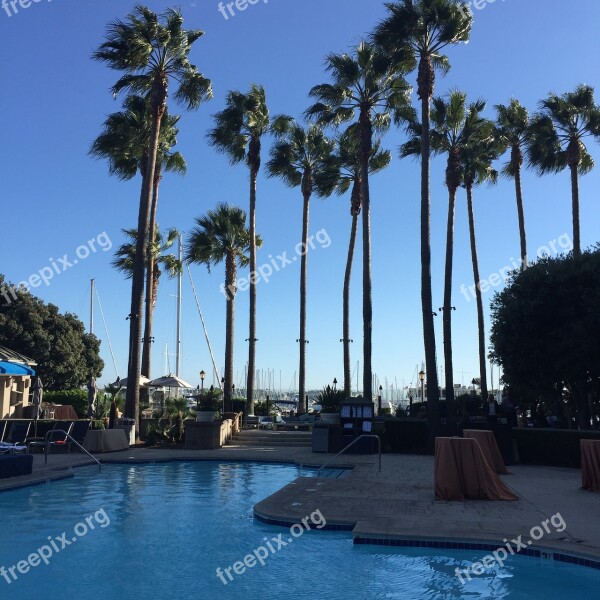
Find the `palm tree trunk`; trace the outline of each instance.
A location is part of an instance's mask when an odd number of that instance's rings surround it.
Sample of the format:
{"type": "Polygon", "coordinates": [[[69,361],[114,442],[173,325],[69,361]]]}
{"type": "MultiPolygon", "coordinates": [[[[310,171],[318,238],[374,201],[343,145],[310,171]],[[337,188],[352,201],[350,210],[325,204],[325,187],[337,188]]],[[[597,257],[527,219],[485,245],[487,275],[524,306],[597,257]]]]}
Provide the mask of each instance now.
{"type": "Polygon", "coordinates": [[[450,436],[454,435],[454,422],[455,418],[454,401],[453,365],[452,346],[452,285],[453,263],[453,243],[455,211],[456,188],[452,186],[449,190],[449,199],[446,248],[445,277],[444,292],[443,325],[446,399],[447,418],[450,428],[450,436]]]}
{"type": "MultiPolygon", "coordinates": [[[[143,179],[138,218],[138,233],[133,267],[130,321],[129,357],[128,366],[128,383],[126,397],[125,415],[139,423],[139,391],[141,359],[140,347],[142,328],[142,314],[144,293],[145,266],[148,243],[148,233],[149,215],[152,202],[153,188],[162,118],[166,109],[167,88],[165,84],[162,88],[152,90],[153,120],[150,136],[148,161],[145,175],[143,179]]],[[[136,426],[136,439],[140,432],[136,426]]]]}
{"type": "Polygon", "coordinates": [[[436,357],[436,349],[432,295],[431,254],[430,237],[430,101],[433,94],[434,73],[430,57],[426,55],[420,59],[419,67],[418,82],[422,116],[421,171],[421,293],[426,369],[427,397],[427,407],[429,426],[429,441],[431,446],[437,433],[440,423],[439,392],[436,357]]]}
{"type": "MultiPolygon", "coordinates": [[[[352,207],[352,223],[344,281],[343,298],[343,337],[344,393],[347,398],[351,397],[351,388],[352,384],[351,379],[350,334],[350,287],[354,253],[358,226],[359,211],[356,207],[357,203],[353,200],[356,196],[360,197],[360,185],[355,182],[352,194],[353,198],[352,207]]],[[[357,205],[360,207],[360,200],[357,205]]]]}
{"type": "Polygon", "coordinates": [[[572,197],[573,232],[573,248],[574,256],[577,257],[581,256],[580,224],[579,186],[577,169],[578,161],[577,164],[570,164],[571,177],[572,197]]]}
{"type": "Polygon", "coordinates": [[[370,113],[362,111],[360,117],[360,155],[362,214],[363,256],[363,396],[365,400],[370,402],[373,398],[372,381],[372,284],[371,259],[370,195],[369,182],[369,164],[372,148],[372,125],[370,113]]]}
{"type": "Polygon", "coordinates": [[[521,170],[519,166],[515,173],[515,182],[518,216],[520,237],[521,255],[521,269],[527,269],[527,255],[526,238],[525,223],[521,179],[521,170]]]}
{"type": "Polygon", "coordinates": [[[306,347],[307,343],[306,336],[306,306],[307,284],[308,231],[309,219],[310,192],[305,191],[303,205],[302,245],[303,251],[301,258],[300,291],[300,329],[299,342],[300,346],[299,351],[299,413],[307,412],[307,406],[305,402],[306,394],[305,377],[306,379],[306,347]]]}
{"type": "Polygon", "coordinates": [[[227,292],[226,325],[225,371],[224,376],[225,381],[224,386],[224,405],[226,413],[232,411],[232,389],[234,378],[234,304],[237,285],[236,276],[237,269],[235,256],[232,254],[228,254],[226,260],[226,277],[225,288],[227,292]]]}
{"type": "Polygon", "coordinates": [[[471,185],[467,185],[467,197],[470,239],[476,298],[478,321],[478,332],[481,391],[482,399],[485,405],[488,396],[487,379],[486,350],[484,320],[482,293],[480,287],[480,279],[476,244],[475,227],[471,185]]]}
{"type": "MultiPolygon", "coordinates": [[[[246,408],[246,415],[254,415],[254,390],[255,368],[256,338],[256,278],[255,280],[257,266],[256,259],[256,186],[258,171],[258,167],[251,167],[250,171],[250,193],[249,222],[250,244],[250,278],[249,301],[249,337],[248,341],[249,345],[247,381],[246,390],[247,395],[246,408]]],[[[250,144],[257,144],[254,140],[250,144]]],[[[254,148],[250,152],[257,152],[254,148]]]]}
{"type": "MultiPolygon", "coordinates": [[[[154,279],[155,263],[155,259],[149,244],[148,248],[146,274],[145,313],[144,334],[141,364],[141,374],[151,379],[151,354],[153,313],[155,301],[155,284],[154,279]]],[[[160,178],[159,167],[157,166],[154,180],[153,191],[153,196],[149,220],[149,240],[152,244],[155,238],[157,206],[160,178]]],[[[143,388],[140,392],[140,398],[143,403],[147,403],[149,396],[149,392],[148,388],[143,388]]]]}

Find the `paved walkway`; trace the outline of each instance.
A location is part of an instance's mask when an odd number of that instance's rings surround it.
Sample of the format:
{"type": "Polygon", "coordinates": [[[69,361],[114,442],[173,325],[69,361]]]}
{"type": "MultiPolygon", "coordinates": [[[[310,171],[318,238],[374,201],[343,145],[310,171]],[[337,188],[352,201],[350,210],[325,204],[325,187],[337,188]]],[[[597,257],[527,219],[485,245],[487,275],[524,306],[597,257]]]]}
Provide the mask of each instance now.
{"type": "MultiPolygon", "coordinates": [[[[501,546],[504,539],[515,539],[521,534],[524,542],[528,541],[530,530],[558,513],[567,525],[564,531],[558,532],[550,521],[548,528],[552,530],[531,546],[591,557],[600,558],[600,495],[580,490],[581,479],[580,470],[547,467],[513,466],[503,480],[520,498],[515,502],[490,502],[484,501],[440,502],[433,499],[433,457],[425,456],[387,454],[382,456],[382,472],[377,471],[377,456],[341,456],[334,465],[351,465],[355,467],[349,476],[336,479],[300,478],[255,506],[255,513],[260,517],[292,524],[318,508],[329,523],[352,526],[354,537],[483,541],[501,546]]],[[[204,451],[137,449],[98,455],[103,464],[126,462],[160,462],[176,459],[290,462],[302,465],[321,465],[332,455],[312,453],[309,448],[280,447],[276,448],[232,446],[220,450],[204,451]]],[[[91,464],[89,457],[75,454],[51,454],[46,466],[43,455],[34,455],[34,475],[0,480],[0,491],[73,475],[72,467],[91,464]]],[[[557,516],[554,523],[561,524],[557,516]]]]}

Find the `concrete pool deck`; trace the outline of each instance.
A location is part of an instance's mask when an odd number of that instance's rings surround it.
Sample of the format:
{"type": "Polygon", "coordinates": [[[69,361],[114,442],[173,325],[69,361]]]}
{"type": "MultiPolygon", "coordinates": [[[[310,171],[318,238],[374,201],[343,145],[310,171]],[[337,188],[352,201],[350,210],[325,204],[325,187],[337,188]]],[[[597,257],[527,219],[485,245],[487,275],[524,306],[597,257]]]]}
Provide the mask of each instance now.
{"type": "MultiPolygon", "coordinates": [[[[354,466],[352,472],[342,478],[299,478],[256,505],[254,514],[263,520],[289,524],[297,522],[319,509],[329,523],[351,530],[355,540],[423,540],[480,542],[500,547],[521,535],[525,544],[530,538],[530,530],[558,513],[567,525],[563,532],[557,532],[551,521],[547,526],[551,530],[529,547],[600,560],[600,494],[580,490],[581,471],[574,469],[518,465],[509,467],[510,474],[501,478],[520,498],[515,502],[466,501],[435,501],[433,489],[433,456],[383,454],[381,474],[377,468],[377,456],[345,455],[335,461],[335,466],[354,466]]],[[[232,445],[219,450],[203,451],[136,449],[96,455],[103,464],[120,463],[149,463],[177,460],[263,461],[315,466],[324,464],[333,455],[312,453],[310,448],[280,447],[245,447],[232,445]]],[[[0,492],[71,476],[73,467],[95,464],[86,455],[74,454],[51,454],[45,466],[43,454],[35,454],[33,475],[0,480],[0,492]]]]}

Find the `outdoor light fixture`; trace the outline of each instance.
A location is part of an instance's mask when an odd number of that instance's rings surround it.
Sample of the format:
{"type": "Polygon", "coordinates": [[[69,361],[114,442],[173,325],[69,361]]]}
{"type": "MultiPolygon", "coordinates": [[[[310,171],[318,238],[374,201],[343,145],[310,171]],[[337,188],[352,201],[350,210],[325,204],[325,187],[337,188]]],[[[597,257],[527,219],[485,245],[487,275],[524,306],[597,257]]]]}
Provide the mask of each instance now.
{"type": "Polygon", "coordinates": [[[335,392],[337,388],[337,378],[334,378],[333,381],[333,386],[334,386],[333,388],[335,392]]]}
{"type": "Polygon", "coordinates": [[[201,389],[203,393],[204,384],[204,381],[206,374],[204,370],[203,369],[200,373],[201,385],[202,386],[201,389]]]}
{"type": "Polygon", "coordinates": [[[424,390],[425,372],[421,370],[418,375],[421,383],[421,401],[425,403],[424,390]]]}

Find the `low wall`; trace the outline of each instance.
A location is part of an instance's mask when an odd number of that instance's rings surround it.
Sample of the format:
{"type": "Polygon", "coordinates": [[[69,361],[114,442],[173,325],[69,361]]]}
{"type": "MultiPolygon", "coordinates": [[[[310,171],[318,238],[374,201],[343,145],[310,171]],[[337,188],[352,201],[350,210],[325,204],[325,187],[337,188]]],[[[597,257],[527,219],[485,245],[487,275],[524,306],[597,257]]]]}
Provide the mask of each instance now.
{"type": "Polygon", "coordinates": [[[211,423],[193,422],[186,423],[185,438],[185,449],[198,450],[219,449],[228,443],[232,439],[233,423],[232,419],[227,419],[220,421],[215,421],[211,423]]]}

